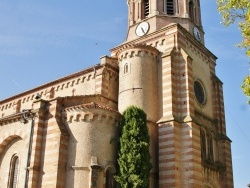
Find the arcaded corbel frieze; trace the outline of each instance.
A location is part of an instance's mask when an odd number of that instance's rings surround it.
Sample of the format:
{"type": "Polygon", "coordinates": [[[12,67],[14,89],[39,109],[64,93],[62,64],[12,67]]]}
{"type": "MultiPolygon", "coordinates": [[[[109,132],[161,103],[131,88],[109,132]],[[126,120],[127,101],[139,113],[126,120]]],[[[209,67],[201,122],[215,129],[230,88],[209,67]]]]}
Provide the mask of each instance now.
{"type": "Polygon", "coordinates": [[[67,114],[64,113],[66,121],[69,123],[82,122],[90,122],[94,121],[105,122],[114,121],[118,121],[118,117],[113,116],[111,115],[107,115],[102,113],[98,113],[82,112],[76,112],[72,114],[71,113],[67,114]]]}

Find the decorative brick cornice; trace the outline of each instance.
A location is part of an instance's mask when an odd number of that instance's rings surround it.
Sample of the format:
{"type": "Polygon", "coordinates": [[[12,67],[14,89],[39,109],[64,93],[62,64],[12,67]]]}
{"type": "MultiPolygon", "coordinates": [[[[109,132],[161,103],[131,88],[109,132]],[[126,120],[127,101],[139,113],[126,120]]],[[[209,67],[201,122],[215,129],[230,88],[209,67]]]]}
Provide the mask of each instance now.
{"type": "Polygon", "coordinates": [[[66,87],[72,86],[72,85],[80,83],[78,82],[83,82],[91,78],[96,70],[102,67],[100,64],[98,64],[94,66],[84,70],[74,73],[64,77],[58,79],[48,83],[42,85],[30,90],[24,92],[13,96],[4,100],[0,101],[0,107],[2,107],[2,105],[11,105],[11,102],[17,99],[21,99],[21,102],[26,102],[30,100],[34,100],[37,93],[41,94],[41,96],[45,95],[50,91],[52,87],[56,90],[59,89],[66,87]]]}
{"type": "Polygon", "coordinates": [[[82,104],[84,105],[79,105],[71,107],[65,108],[65,110],[63,111],[67,112],[76,111],[80,111],[84,109],[88,109],[93,108],[98,109],[102,109],[115,112],[116,113],[120,113],[117,111],[112,109],[112,108],[100,105],[95,103],[96,102],[90,102],[92,103],[82,104]]]}
{"type": "Polygon", "coordinates": [[[63,113],[66,117],[67,118],[67,122],[70,123],[84,121],[96,121],[94,120],[101,121],[108,121],[112,120],[116,121],[119,119],[120,115],[121,114],[117,111],[109,107],[100,105],[94,102],[92,102],[90,103],[84,104],[66,108],[64,109],[63,113]],[[109,114],[102,112],[102,110],[111,112],[109,114]]]}
{"type": "Polygon", "coordinates": [[[149,34],[139,38],[122,44],[110,50],[112,52],[116,52],[116,53],[122,49],[133,46],[135,44],[145,44],[153,41],[157,39],[161,39],[165,36],[165,32],[168,30],[173,29],[179,26],[182,27],[178,24],[171,24],[167,26],[154,32],[154,33],[149,34]]]}
{"type": "Polygon", "coordinates": [[[154,47],[143,44],[136,44],[121,50],[118,53],[118,58],[119,60],[123,59],[130,58],[137,56],[142,57],[151,57],[155,59],[159,58],[158,57],[159,51],[155,48],[154,47]]]}
{"type": "Polygon", "coordinates": [[[20,121],[22,117],[22,113],[18,113],[11,115],[1,118],[0,119],[0,124],[2,127],[2,125],[11,123],[15,122],[20,121]]]}
{"type": "Polygon", "coordinates": [[[4,117],[0,118],[0,125],[2,125],[11,123],[15,122],[20,121],[23,123],[27,123],[28,122],[27,120],[32,118],[33,117],[34,117],[33,111],[32,113],[31,110],[25,110],[22,112],[17,113],[4,117]]]}

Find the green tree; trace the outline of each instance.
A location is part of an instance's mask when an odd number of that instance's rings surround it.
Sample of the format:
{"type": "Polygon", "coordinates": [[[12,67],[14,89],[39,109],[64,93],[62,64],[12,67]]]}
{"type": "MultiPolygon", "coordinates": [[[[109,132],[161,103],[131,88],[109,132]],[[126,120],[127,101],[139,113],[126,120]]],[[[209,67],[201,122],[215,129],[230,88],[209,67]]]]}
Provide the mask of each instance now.
{"type": "Polygon", "coordinates": [[[243,40],[240,46],[245,48],[248,56],[250,57],[250,1],[248,0],[217,0],[217,3],[219,12],[222,16],[223,21],[224,25],[228,26],[236,21],[238,22],[239,28],[242,34],[243,40]]]}
{"type": "MultiPolygon", "coordinates": [[[[244,80],[242,86],[241,86],[244,93],[249,99],[250,97],[250,76],[247,76],[244,80]]],[[[250,100],[248,102],[250,105],[250,100]]]]}
{"type": "Polygon", "coordinates": [[[134,106],[130,106],[124,111],[123,116],[119,124],[120,128],[120,145],[118,161],[119,169],[119,174],[115,177],[116,181],[120,184],[122,188],[145,188],[149,187],[149,179],[151,166],[150,162],[149,143],[150,140],[149,137],[147,125],[147,116],[143,110],[134,106]]]}
{"type": "MultiPolygon", "coordinates": [[[[227,26],[237,21],[240,31],[241,31],[243,40],[239,46],[244,48],[246,51],[247,56],[250,57],[250,1],[248,0],[217,0],[218,9],[220,14],[222,15],[223,23],[223,24],[227,26]]],[[[244,80],[242,86],[241,86],[244,93],[247,97],[250,97],[250,77],[248,74],[244,80]]],[[[250,99],[248,102],[250,103],[250,99]]]]}

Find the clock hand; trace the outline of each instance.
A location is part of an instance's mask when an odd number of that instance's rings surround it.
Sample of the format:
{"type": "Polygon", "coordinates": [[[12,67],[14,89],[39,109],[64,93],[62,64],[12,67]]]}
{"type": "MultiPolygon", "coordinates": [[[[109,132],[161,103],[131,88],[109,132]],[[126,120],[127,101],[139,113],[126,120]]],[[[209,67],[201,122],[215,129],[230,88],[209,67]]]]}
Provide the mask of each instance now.
{"type": "Polygon", "coordinates": [[[141,27],[142,32],[145,34],[145,32],[143,28],[141,27]]]}

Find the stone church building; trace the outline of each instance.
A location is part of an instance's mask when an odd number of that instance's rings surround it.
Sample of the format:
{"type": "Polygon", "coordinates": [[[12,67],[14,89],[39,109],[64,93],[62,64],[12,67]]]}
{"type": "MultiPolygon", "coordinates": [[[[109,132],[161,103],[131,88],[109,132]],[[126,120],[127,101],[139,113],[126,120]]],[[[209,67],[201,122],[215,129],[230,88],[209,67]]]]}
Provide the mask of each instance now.
{"type": "Polygon", "coordinates": [[[125,42],[111,49],[110,56],[101,57],[99,65],[94,66],[0,101],[0,188],[47,188],[52,187],[65,188],[113,188],[117,186],[112,176],[117,172],[117,143],[116,139],[118,135],[117,124],[122,112],[129,106],[134,105],[140,107],[147,113],[150,144],[151,161],[153,166],[150,177],[150,188],[233,188],[233,182],[231,148],[231,142],[226,133],[222,83],[215,73],[216,61],[216,56],[205,47],[199,0],[127,0],[128,8],[128,30],[125,42]]]}

